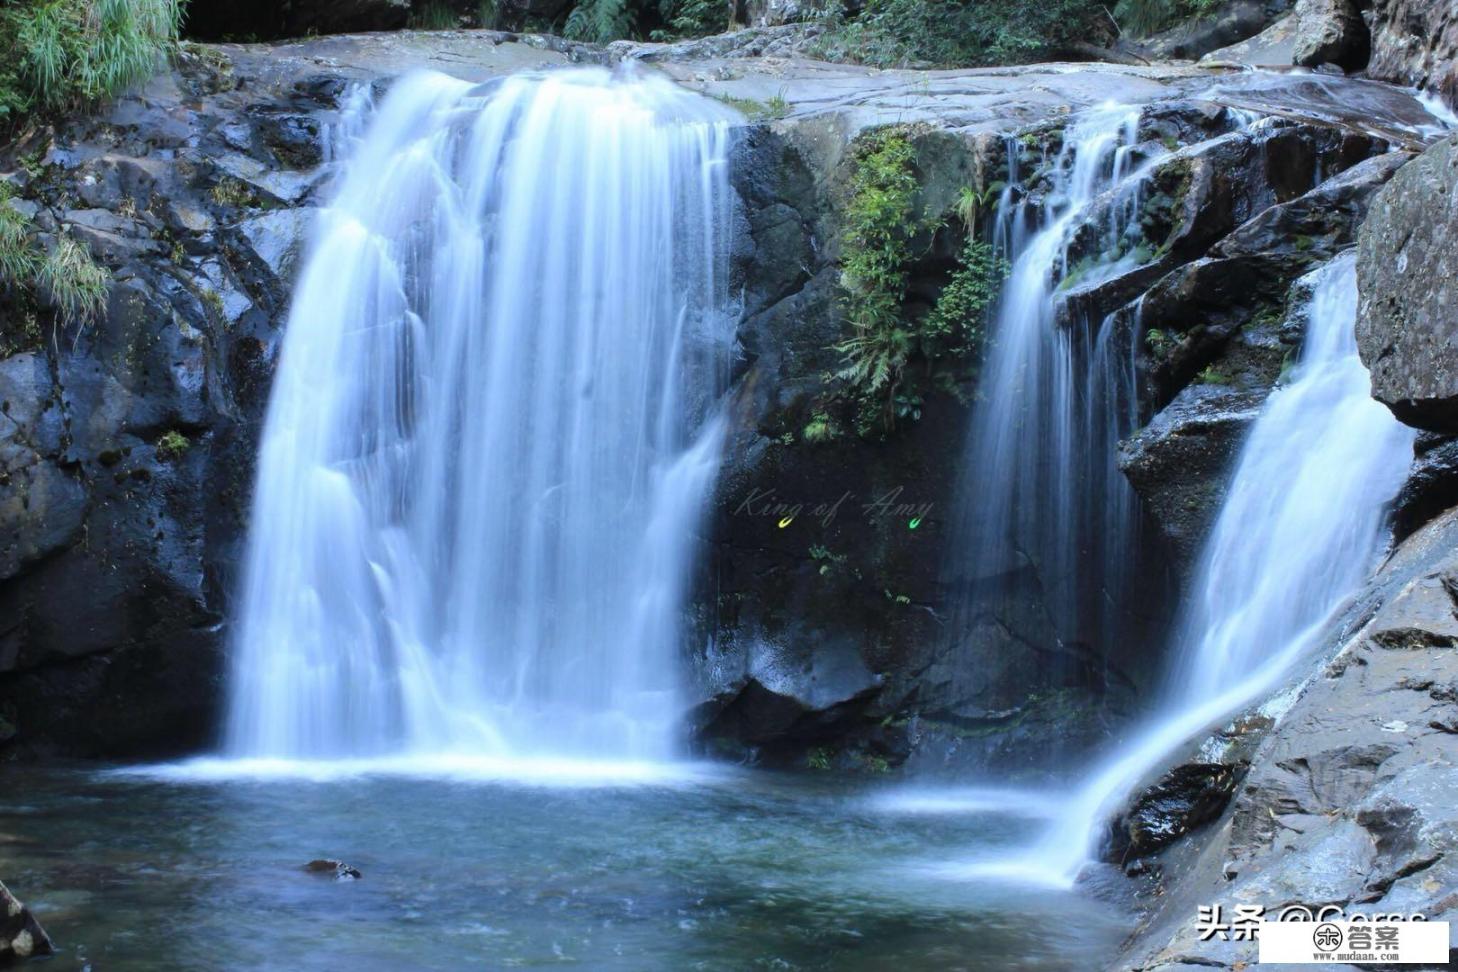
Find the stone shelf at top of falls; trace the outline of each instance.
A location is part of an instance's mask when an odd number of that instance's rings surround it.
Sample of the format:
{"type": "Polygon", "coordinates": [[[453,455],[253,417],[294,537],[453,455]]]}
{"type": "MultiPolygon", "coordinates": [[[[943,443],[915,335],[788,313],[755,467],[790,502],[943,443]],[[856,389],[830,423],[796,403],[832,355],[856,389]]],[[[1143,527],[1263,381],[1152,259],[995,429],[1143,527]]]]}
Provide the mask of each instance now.
{"type": "Polygon", "coordinates": [[[834,143],[844,144],[865,128],[884,124],[925,122],[966,135],[1016,130],[1108,101],[1135,104],[1203,97],[1314,122],[1348,126],[1398,140],[1421,140],[1432,120],[1415,100],[1389,85],[1305,73],[1242,72],[1184,64],[1119,65],[1099,62],[1042,64],[958,70],[886,70],[817,61],[803,56],[760,56],[764,44],[716,45],[693,41],[670,44],[617,43],[604,47],[551,37],[482,30],[334,35],[276,44],[197,45],[195,51],[215,51],[234,66],[227,71],[277,89],[313,82],[378,81],[426,67],[476,82],[518,71],[636,60],[691,89],[745,103],[784,101],[783,116],[797,126],[813,119],[828,126],[814,135],[838,159],[834,143]]]}

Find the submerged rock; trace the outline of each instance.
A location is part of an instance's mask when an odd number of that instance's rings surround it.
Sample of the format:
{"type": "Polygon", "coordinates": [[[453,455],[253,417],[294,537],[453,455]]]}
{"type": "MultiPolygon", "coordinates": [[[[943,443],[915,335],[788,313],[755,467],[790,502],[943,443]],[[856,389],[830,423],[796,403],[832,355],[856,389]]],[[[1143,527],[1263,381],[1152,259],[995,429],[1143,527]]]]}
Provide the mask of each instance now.
{"type": "Polygon", "coordinates": [[[1360,232],[1358,269],[1361,298],[1357,326],[1358,345],[1363,361],[1371,373],[1374,397],[1386,404],[1405,423],[1438,432],[1458,433],[1458,140],[1450,136],[1401,169],[1373,201],[1371,215],[1360,232]]]}
{"type": "Polygon", "coordinates": [[[0,882],[0,967],[34,957],[53,954],[54,949],[50,938],[31,913],[4,885],[0,882]]]}
{"type": "Polygon", "coordinates": [[[328,876],[340,881],[350,881],[362,879],[362,874],[360,870],[339,860],[331,859],[316,859],[307,863],[303,869],[309,873],[322,876],[328,876]]]}

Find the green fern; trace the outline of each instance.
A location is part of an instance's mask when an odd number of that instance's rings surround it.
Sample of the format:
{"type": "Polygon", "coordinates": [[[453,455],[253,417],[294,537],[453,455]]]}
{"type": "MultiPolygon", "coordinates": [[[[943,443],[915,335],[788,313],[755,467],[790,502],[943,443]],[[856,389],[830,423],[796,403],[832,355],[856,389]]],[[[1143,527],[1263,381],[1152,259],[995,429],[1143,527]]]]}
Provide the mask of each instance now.
{"type": "Polygon", "coordinates": [[[567,19],[564,30],[566,36],[573,39],[597,43],[605,43],[629,37],[637,14],[627,0],[583,0],[572,10],[567,19]]]}
{"type": "MultiPolygon", "coordinates": [[[[914,347],[913,337],[902,319],[901,306],[908,282],[909,244],[918,227],[916,216],[919,185],[914,168],[915,150],[903,130],[892,128],[870,135],[859,145],[842,235],[842,284],[845,309],[854,333],[835,347],[846,359],[838,376],[852,384],[871,409],[889,418],[891,394],[914,347]]],[[[876,424],[867,415],[858,424],[864,429],[876,424]]]]}

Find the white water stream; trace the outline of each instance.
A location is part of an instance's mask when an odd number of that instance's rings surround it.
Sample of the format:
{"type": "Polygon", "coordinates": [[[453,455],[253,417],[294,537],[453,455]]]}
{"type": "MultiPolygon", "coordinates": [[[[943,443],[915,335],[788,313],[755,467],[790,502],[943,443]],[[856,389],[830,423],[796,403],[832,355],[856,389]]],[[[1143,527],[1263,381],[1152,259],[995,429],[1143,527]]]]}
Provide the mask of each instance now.
{"type": "Polygon", "coordinates": [[[430,72],[399,81],[376,110],[363,95],[344,125],[342,177],[314,237],[293,303],[263,438],[234,661],[227,749],[234,758],[331,759],[448,754],[655,761],[673,756],[680,712],[677,681],[682,601],[703,504],[717,474],[722,426],[714,405],[726,383],[733,326],[725,298],[730,196],[725,168],[732,113],[661,79],[613,76],[596,69],[510,77],[481,87],[430,72]]]}
{"type": "Polygon", "coordinates": [[[1348,253],[1315,272],[1301,359],[1288,383],[1273,392],[1244,444],[1228,495],[1206,547],[1175,645],[1179,662],[1159,713],[1130,737],[1136,741],[1086,778],[1056,815],[1044,838],[1023,852],[978,864],[976,871],[1068,887],[1096,852],[1106,819],[1133,786],[1161,766],[1182,745],[1272,689],[1284,672],[1314,646],[1326,623],[1370,573],[1384,547],[1386,508],[1406,477],[1414,433],[1371,397],[1369,378],[1358,357],[1354,334],[1356,284],[1353,254],[1348,253]]]}

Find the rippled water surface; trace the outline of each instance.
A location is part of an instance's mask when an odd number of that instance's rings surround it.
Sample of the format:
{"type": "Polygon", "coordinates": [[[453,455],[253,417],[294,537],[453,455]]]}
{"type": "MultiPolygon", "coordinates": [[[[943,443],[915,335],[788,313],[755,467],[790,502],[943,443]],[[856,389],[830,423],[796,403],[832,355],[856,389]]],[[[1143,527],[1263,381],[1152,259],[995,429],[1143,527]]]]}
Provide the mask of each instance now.
{"type": "Polygon", "coordinates": [[[1061,970],[1100,967],[1130,924],[1121,910],[1069,893],[1023,890],[950,876],[948,865],[1018,839],[1028,824],[952,801],[958,812],[936,812],[815,776],[713,771],[609,785],[590,779],[568,786],[504,780],[365,775],[328,779],[135,776],[81,769],[0,769],[0,875],[36,912],[63,952],[47,970],[235,969],[372,970],[574,966],[593,969],[978,969],[1061,970]],[[318,857],[340,858],[360,868],[364,879],[345,883],[303,872],[301,864],[318,857]]]}

